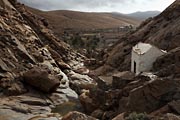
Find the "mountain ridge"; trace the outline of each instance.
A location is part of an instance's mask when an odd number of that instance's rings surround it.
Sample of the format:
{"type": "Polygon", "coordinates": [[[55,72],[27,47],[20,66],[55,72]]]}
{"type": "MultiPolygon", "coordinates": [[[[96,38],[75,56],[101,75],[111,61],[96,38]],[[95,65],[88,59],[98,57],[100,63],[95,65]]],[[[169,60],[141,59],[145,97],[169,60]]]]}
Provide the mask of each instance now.
{"type": "Polygon", "coordinates": [[[137,12],[126,14],[128,16],[139,20],[143,20],[142,21],[150,17],[154,17],[160,14],[162,12],[158,11],[137,11],[137,12]]]}
{"type": "Polygon", "coordinates": [[[123,15],[121,17],[113,18],[112,19],[113,14],[104,12],[83,12],[79,11],[63,10],[45,11],[43,11],[36,9],[28,7],[25,8],[29,9],[32,12],[43,17],[48,20],[51,24],[54,24],[50,21],[56,22],[51,19],[59,19],[59,21],[67,25],[63,26],[60,27],[62,28],[74,28],[76,29],[81,28],[85,29],[100,28],[110,28],[119,26],[124,25],[132,24],[133,25],[137,25],[141,22],[138,20],[136,20],[127,16],[123,15]],[[66,22],[70,23],[69,24],[69,25],[66,24],[66,22]],[[71,23],[72,22],[74,23],[71,23]],[[75,23],[77,24],[74,24],[75,23]]]}

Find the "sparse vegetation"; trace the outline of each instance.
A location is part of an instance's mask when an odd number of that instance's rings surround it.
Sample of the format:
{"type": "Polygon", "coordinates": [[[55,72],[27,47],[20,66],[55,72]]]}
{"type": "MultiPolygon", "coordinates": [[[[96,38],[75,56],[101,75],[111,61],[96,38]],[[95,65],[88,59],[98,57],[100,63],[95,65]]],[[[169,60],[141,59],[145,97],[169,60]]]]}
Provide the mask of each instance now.
{"type": "Polygon", "coordinates": [[[149,120],[149,119],[146,113],[138,113],[135,112],[131,113],[127,118],[126,116],[125,120],[149,120]]]}

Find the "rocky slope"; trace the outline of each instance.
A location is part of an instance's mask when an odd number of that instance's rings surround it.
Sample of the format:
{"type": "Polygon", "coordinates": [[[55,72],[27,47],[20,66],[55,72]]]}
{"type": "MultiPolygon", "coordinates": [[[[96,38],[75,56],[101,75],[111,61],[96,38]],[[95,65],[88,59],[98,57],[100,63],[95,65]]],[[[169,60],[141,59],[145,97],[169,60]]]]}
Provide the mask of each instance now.
{"type": "Polygon", "coordinates": [[[33,120],[44,119],[57,120],[61,118],[63,114],[59,114],[51,113],[54,107],[69,104],[70,110],[66,110],[67,112],[71,110],[76,110],[79,104],[78,97],[77,93],[70,88],[69,85],[74,86],[82,86],[78,89],[81,93],[81,89],[86,89],[87,84],[95,85],[92,79],[86,75],[82,75],[81,72],[77,73],[81,67],[86,70],[83,66],[83,62],[85,57],[77,53],[73,50],[65,43],[55,37],[52,33],[46,26],[46,22],[41,18],[37,16],[26,10],[24,6],[14,0],[0,0],[0,98],[1,96],[0,105],[0,120],[33,120]]]}
{"type": "Polygon", "coordinates": [[[106,64],[97,71],[103,72],[110,71],[115,68],[120,71],[127,70],[131,69],[130,68],[130,55],[132,46],[133,46],[139,42],[144,42],[152,44],[160,48],[161,49],[168,51],[172,50],[180,46],[180,11],[180,1],[176,0],[175,2],[159,15],[157,17],[150,19],[148,19],[142,23],[136,31],[123,36],[110,50],[109,54],[103,57],[106,62],[106,64]]]}

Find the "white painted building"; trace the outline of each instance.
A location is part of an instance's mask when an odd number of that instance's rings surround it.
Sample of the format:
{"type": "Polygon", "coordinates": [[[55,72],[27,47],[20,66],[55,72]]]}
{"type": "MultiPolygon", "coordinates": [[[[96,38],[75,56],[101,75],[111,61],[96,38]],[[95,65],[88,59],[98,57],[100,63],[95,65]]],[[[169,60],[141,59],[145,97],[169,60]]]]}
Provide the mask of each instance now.
{"type": "Polygon", "coordinates": [[[166,53],[165,51],[161,50],[158,48],[150,44],[145,43],[141,43],[141,42],[139,43],[132,48],[131,65],[131,71],[137,74],[141,73],[142,72],[146,72],[150,71],[153,65],[153,64],[157,58],[157,57],[161,56],[166,53]]]}

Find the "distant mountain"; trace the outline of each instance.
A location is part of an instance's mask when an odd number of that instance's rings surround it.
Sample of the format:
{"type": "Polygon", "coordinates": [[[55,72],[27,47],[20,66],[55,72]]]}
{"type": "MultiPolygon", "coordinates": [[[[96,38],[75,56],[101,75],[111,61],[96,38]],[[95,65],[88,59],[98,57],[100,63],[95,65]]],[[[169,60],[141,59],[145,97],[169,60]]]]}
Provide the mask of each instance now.
{"type": "Polygon", "coordinates": [[[142,12],[138,11],[138,12],[131,13],[129,14],[125,14],[128,16],[134,18],[138,20],[144,20],[150,17],[154,17],[160,14],[162,12],[158,11],[148,11],[142,12]]]}
{"type": "Polygon", "coordinates": [[[127,25],[131,24],[132,25],[139,25],[141,21],[127,16],[125,15],[121,15],[117,16],[111,13],[106,13],[90,12],[86,12],[70,11],[66,10],[48,11],[41,11],[33,8],[27,7],[25,7],[33,13],[42,17],[48,20],[50,26],[52,26],[52,30],[56,33],[58,34],[58,32],[62,30],[67,28],[74,29],[83,29],[81,30],[88,29],[97,29],[110,28],[127,25]]]}

